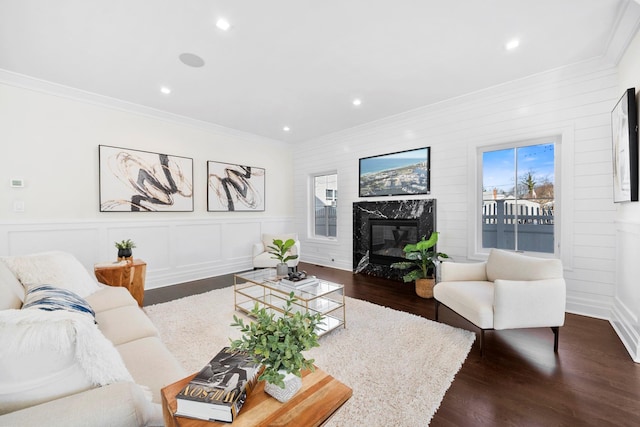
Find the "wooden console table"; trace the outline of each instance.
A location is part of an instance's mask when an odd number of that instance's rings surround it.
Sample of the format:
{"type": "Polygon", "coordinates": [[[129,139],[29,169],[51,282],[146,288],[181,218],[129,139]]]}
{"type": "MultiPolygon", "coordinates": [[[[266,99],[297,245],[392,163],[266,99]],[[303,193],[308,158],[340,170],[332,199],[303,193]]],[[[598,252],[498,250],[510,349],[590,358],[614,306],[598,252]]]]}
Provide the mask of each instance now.
{"type": "MultiPolygon", "coordinates": [[[[265,427],[274,425],[295,427],[304,426],[319,426],[328,419],[343,404],[352,396],[352,389],[347,386],[320,369],[316,368],[314,372],[303,371],[302,389],[287,402],[281,403],[264,392],[264,381],[259,381],[254,391],[249,395],[238,416],[231,425],[235,427],[265,427]]],[[[231,424],[223,422],[207,421],[176,416],[176,401],[175,397],[195,375],[195,374],[166,387],[161,390],[164,421],[167,427],[226,427],[231,424]]]]}
{"type": "Polygon", "coordinates": [[[146,272],[146,263],[138,258],[131,261],[121,261],[113,263],[103,263],[94,265],[94,272],[96,277],[99,282],[110,286],[119,286],[127,288],[131,294],[136,300],[139,306],[143,306],[145,280],[146,272]]]}

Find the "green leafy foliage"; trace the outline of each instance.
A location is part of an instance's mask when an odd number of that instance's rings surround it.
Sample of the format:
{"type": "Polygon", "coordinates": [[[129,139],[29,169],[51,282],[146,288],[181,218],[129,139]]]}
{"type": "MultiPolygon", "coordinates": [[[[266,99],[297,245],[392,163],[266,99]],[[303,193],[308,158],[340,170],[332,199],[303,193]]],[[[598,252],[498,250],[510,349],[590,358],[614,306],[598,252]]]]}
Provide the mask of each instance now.
{"type": "Polygon", "coordinates": [[[403,270],[411,269],[403,277],[403,282],[411,282],[423,278],[430,278],[435,268],[436,263],[440,262],[440,258],[449,258],[449,255],[439,252],[435,252],[434,248],[438,240],[439,232],[433,232],[428,240],[425,235],[419,242],[412,244],[407,244],[403,249],[407,261],[404,261],[391,264],[392,268],[403,270]]]}
{"type": "Polygon", "coordinates": [[[273,239],[273,245],[266,246],[268,247],[270,255],[274,255],[270,258],[277,259],[282,263],[286,263],[287,261],[297,259],[299,255],[288,254],[289,250],[295,245],[295,241],[292,239],[288,239],[284,242],[280,239],[273,239]]]}
{"type": "Polygon", "coordinates": [[[301,377],[301,370],[305,369],[314,370],[313,359],[307,359],[302,355],[303,351],[319,346],[316,327],[324,321],[320,313],[311,313],[294,304],[296,300],[294,292],[290,292],[282,313],[272,311],[260,306],[257,301],[250,314],[257,320],[246,324],[243,319],[234,315],[234,321],[230,326],[239,327],[243,334],[242,338],[237,340],[231,340],[231,348],[248,351],[252,354],[255,360],[266,367],[258,380],[264,380],[284,388],[284,375],[277,371],[283,370],[301,377]]]}
{"type": "Polygon", "coordinates": [[[119,242],[116,241],[115,244],[116,248],[119,249],[131,249],[136,247],[135,243],[130,239],[126,239],[128,240],[123,240],[119,242]]]}

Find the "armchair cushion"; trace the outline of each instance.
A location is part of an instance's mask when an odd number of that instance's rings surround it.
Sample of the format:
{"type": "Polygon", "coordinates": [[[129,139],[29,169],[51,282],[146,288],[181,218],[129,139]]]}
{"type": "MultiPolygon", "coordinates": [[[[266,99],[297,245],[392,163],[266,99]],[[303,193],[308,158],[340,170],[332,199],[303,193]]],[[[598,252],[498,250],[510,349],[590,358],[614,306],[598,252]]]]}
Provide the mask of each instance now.
{"type": "Polygon", "coordinates": [[[504,329],[555,326],[560,326],[564,325],[566,292],[563,279],[553,279],[522,281],[517,281],[497,279],[494,283],[494,329],[504,329]]]}
{"type": "MultiPolygon", "coordinates": [[[[253,245],[252,252],[253,268],[273,268],[280,262],[269,253],[267,246],[273,245],[273,239],[279,239],[285,241],[292,238],[295,242],[295,245],[290,248],[289,253],[293,255],[300,255],[300,243],[298,239],[298,235],[294,233],[288,234],[263,234],[262,241],[253,245]]],[[[290,267],[296,267],[299,262],[299,257],[293,260],[289,260],[286,264],[290,267]]]]}
{"type": "Polygon", "coordinates": [[[492,250],[486,263],[486,272],[487,280],[492,281],[499,279],[522,281],[538,280],[563,277],[562,263],[556,259],[528,257],[521,254],[500,250],[492,250]]]}

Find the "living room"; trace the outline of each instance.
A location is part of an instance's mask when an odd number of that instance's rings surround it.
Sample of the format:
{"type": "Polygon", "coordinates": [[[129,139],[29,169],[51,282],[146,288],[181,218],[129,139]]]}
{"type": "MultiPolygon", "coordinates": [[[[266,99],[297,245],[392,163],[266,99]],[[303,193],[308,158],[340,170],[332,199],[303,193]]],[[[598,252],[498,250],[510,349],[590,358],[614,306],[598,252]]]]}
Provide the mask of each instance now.
{"type": "MultiPolygon", "coordinates": [[[[138,244],[134,255],[147,261],[147,290],[251,269],[251,246],[264,233],[297,232],[301,239],[303,262],[352,271],[352,204],[358,200],[358,158],[426,146],[431,147],[431,195],[437,202],[437,229],[442,235],[437,247],[460,263],[484,258],[476,249],[473,195],[477,188],[477,148],[559,136],[559,243],[557,254],[564,264],[567,287],[567,312],[608,320],[633,360],[640,363],[640,293],[635,280],[640,272],[636,259],[640,251],[640,228],[638,203],[613,203],[611,143],[611,111],[627,88],[640,87],[640,36],[637,31],[640,5],[634,1],[613,2],[621,9],[607,50],[595,57],[507,81],[336,132],[293,143],[222,126],[107,97],[12,71],[8,63],[0,72],[0,133],[4,155],[0,156],[2,214],[0,224],[0,257],[61,249],[72,253],[90,270],[95,263],[115,260],[113,242],[130,238],[138,244]],[[191,213],[114,213],[99,211],[99,144],[193,158],[194,207],[191,213]],[[266,169],[265,212],[207,212],[206,162],[211,160],[260,167],[266,169]],[[319,239],[309,236],[309,176],[320,173],[338,174],[337,239],[319,239]],[[13,188],[8,183],[13,179],[23,179],[24,187],[13,188]]],[[[11,43],[11,34],[2,33],[5,43],[11,43]]]]}

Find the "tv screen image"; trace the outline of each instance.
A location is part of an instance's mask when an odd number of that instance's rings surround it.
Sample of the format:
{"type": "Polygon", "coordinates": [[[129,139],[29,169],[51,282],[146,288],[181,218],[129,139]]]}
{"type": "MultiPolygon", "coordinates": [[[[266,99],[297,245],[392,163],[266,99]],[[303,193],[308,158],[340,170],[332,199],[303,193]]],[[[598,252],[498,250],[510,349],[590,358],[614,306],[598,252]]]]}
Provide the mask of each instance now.
{"type": "Polygon", "coordinates": [[[430,194],[430,147],[415,149],[363,158],[359,159],[359,197],[365,197],[407,195],[430,194]]]}

